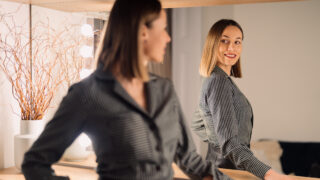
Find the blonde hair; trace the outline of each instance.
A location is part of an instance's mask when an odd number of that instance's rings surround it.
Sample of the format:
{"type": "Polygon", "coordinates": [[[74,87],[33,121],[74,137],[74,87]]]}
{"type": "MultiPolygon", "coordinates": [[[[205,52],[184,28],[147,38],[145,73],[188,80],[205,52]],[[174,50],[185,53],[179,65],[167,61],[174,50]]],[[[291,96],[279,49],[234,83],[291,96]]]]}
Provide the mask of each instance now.
{"type": "MultiPolygon", "coordinates": [[[[218,59],[217,55],[221,37],[223,32],[227,26],[234,26],[239,28],[242,34],[242,40],[243,38],[243,31],[241,27],[238,23],[233,20],[227,19],[222,19],[215,23],[211,28],[207,36],[204,46],[202,54],[201,61],[199,69],[199,72],[201,76],[208,77],[210,76],[217,63],[218,59]]],[[[240,62],[240,57],[236,64],[232,66],[231,72],[231,76],[238,77],[238,78],[242,77],[242,74],[240,62]]]]}

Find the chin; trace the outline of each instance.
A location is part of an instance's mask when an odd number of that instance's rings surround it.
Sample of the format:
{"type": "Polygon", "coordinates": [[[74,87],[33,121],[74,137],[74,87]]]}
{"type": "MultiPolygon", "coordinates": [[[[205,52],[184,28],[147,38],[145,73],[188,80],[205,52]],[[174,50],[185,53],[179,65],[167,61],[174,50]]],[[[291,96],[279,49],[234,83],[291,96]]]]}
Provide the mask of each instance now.
{"type": "Polygon", "coordinates": [[[239,60],[229,60],[228,65],[232,66],[236,64],[238,61],[239,60]]]}
{"type": "Polygon", "coordinates": [[[237,63],[237,61],[233,63],[230,65],[233,66],[237,63]]]}
{"type": "Polygon", "coordinates": [[[163,59],[153,59],[152,62],[158,63],[162,63],[163,61],[163,59]]]}

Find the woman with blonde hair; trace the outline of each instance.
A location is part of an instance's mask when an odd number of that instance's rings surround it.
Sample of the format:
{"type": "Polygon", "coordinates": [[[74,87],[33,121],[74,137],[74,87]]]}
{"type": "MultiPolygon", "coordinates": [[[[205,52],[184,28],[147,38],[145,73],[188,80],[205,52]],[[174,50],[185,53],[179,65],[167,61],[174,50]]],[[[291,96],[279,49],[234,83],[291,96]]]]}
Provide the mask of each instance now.
{"type": "Polygon", "coordinates": [[[98,163],[97,171],[100,180],[143,180],[168,180],[173,178],[172,162],[174,162],[189,176],[193,179],[212,179],[229,178],[213,167],[211,162],[203,160],[197,153],[189,131],[186,127],[177,96],[172,84],[169,80],[147,73],[147,63],[153,61],[159,63],[163,61],[166,45],[171,40],[166,30],[167,23],[166,14],[158,0],[116,0],[111,11],[98,52],[98,67],[92,75],[80,82],[73,85],[61,103],[54,117],[46,126],[43,132],[25,155],[22,170],[27,180],[40,180],[69,179],[65,177],[59,177],[55,175],[51,165],[60,159],[64,151],[80,133],[84,132],[91,138],[98,163]]]}
{"type": "Polygon", "coordinates": [[[199,107],[195,114],[195,118],[193,121],[192,128],[204,141],[208,142],[208,150],[206,160],[212,160],[219,168],[237,169],[246,170],[263,179],[277,179],[288,178],[288,176],[282,175],[274,171],[267,165],[258,160],[253,154],[250,149],[250,143],[253,125],[253,113],[250,103],[234,82],[231,77],[239,78],[242,77],[240,62],[240,58],[242,50],[243,31],[240,25],[233,20],[223,19],[215,23],[211,28],[209,32],[204,47],[200,67],[200,75],[206,78],[204,79],[200,96],[199,107]]]}

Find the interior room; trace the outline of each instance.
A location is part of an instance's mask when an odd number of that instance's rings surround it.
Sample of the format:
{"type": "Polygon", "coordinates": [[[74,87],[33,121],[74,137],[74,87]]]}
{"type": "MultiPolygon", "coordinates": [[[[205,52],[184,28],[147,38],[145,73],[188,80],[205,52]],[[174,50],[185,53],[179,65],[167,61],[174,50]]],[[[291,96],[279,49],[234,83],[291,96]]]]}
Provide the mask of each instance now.
{"type": "MultiPolygon", "coordinates": [[[[203,79],[199,74],[199,67],[203,46],[210,27],[219,19],[235,19],[242,27],[244,32],[243,49],[241,58],[243,78],[232,78],[249,100],[253,108],[254,120],[251,148],[257,158],[270,165],[278,172],[292,175],[298,179],[320,178],[320,135],[319,131],[320,123],[319,109],[320,105],[320,75],[319,71],[320,63],[318,55],[320,38],[320,0],[214,0],[210,1],[204,0],[161,0],[168,15],[168,30],[172,40],[166,51],[165,61],[161,65],[149,64],[149,71],[172,80],[180,101],[186,122],[190,126],[194,112],[197,108],[203,79]]],[[[108,16],[114,1],[60,1],[50,0],[46,1],[0,0],[0,60],[2,65],[0,69],[0,179],[24,179],[19,170],[18,154],[24,153],[23,148],[30,147],[34,139],[29,140],[17,148],[16,139],[22,130],[21,120],[30,121],[30,117],[24,118],[22,107],[33,108],[38,99],[45,100],[42,105],[47,108],[39,110],[40,115],[35,119],[41,119],[43,124],[38,127],[35,132],[51,119],[70,85],[90,75],[96,67],[95,52],[103,26],[108,20],[108,16]],[[29,94],[28,88],[32,88],[28,85],[30,72],[35,88],[44,89],[42,94],[29,94]],[[13,80],[19,76],[19,70],[26,74],[18,82],[13,80]],[[27,103],[22,100],[24,96],[33,100],[27,103]],[[13,52],[21,59],[6,55],[13,52]]],[[[65,153],[62,160],[53,167],[58,173],[69,176],[73,179],[83,178],[88,179],[97,179],[95,159],[90,139],[83,133],[65,153]]],[[[244,171],[226,171],[222,171],[235,179],[259,179],[244,171]]],[[[205,158],[207,151],[207,143],[203,142],[196,134],[192,133],[198,152],[205,158]]],[[[175,164],[175,178],[187,179],[175,164]]]]}

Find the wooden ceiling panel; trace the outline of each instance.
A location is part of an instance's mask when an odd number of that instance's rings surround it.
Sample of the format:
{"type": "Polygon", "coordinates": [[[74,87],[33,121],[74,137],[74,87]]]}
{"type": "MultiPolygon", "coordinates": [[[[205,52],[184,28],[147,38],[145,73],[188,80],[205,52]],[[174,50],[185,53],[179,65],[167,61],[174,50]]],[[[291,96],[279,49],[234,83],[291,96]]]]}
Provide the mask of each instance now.
{"type": "MultiPolygon", "coordinates": [[[[114,0],[7,0],[7,1],[24,3],[31,4],[39,6],[58,10],[72,12],[100,12],[105,11],[111,9],[114,2],[114,0]]],[[[301,0],[161,0],[164,8],[173,8],[190,7],[203,6],[226,5],[235,4],[256,3],[274,2],[295,1],[303,1],[301,0]]]]}
{"type": "Polygon", "coordinates": [[[171,8],[190,7],[208,6],[221,5],[242,4],[257,3],[275,2],[294,1],[300,1],[298,0],[161,0],[164,7],[167,8],[171,8]]]}
{"type": "Polygon", "coordinates": [[[39,6],[48,8],[58,10],[70,12],[100,12],[104,11],[109,10],[112,8],[113,2],[109,2],[97,1],[93,2],[88,0],[89,1],[75,2],[68,1],[57,3],[48,3],[34,4],[39,6]]]}

